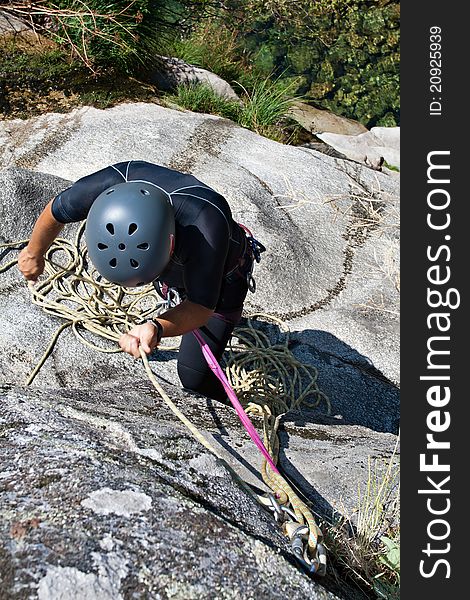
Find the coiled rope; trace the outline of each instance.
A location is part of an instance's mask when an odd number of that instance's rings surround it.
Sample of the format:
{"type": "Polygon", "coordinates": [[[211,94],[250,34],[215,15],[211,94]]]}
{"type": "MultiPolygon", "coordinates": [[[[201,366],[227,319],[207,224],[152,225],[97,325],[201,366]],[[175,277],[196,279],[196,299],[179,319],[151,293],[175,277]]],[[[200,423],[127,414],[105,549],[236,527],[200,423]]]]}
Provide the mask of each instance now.
{"type": "MultiPolygon", "coordinates": [[[[121,335],[151,315],[163,311],[167,303],[158,300],[152,285],[136,289],[123,288],[101,279],[88,260],[83,238],[84,224],[81,225],[73,241],[57,237],[45,254],[45,277],[34,286],[30,285],[32,301],[47,313],[65,320],[54,334],[42,357],[26,381],[26,385],[31,384],[53,349],[62,331],[69,326],[80,342],[97,351],[111,353],[122,351],[117,344],[121,335]],[[104,345],[103,340],[113,343],[104,345]]],[[[330,412],[330,401],[319,389],[317,383],[318,372],[313,366],[303,364],[295,358],[289,349],[289,331],[287,325],[275,317],[259,313],[248,319],[246,327],[236,329],[227,353],[226,364],[227,377],[247,413],[263,418],[264,443],[276,465],[279,453],[278,429],[281,417],[290,411],[304,406],[315,407],[323,401],[330,412]],[[253,326],[253,321],[259,318],[277,325],[283,334],[283,341],[272,345],[267,334],[253,326]]],[[[292,519],[284,522],[283,528],[299,558],[310,572],[324,573],[326,560],[321,544],[322,535],[309,508],[280,474],[274,472],[263,457],[261,473],[264,481],[274,494],[270,500],[255,493],[226,462],[219,452],[197,429],[176,406],[161,387],[151,369],[145,351],[140,351],[145,370],[152,384],[165,402],[198,441],[218,458],[230,472],[233,478],[253,497],[279,514],[281,506],[292,519]],[[305,548],[299,549],[299,540],[306,541],[305,548]]],[[[16,242],[1,244],[0,248],[11,249],[26,245],[29,239],[16,242]]],[[[0,268],[1,274],[16,264],[18,260],[12,260],[0,268]]],[[[158,350],[175,350],[177,345],[160,345],[158,350]]]]}
{"type": "MultiPolygon", "coordinates": [[[[302,363],[295,358],[289,348],[289,328],[284,322],[274,316],[257,312],[247,319],[247,327],[236,329],[229,347],[226,371],[232,385],[241,403],[246,406],[246,413],[261,417],[263,421],[264,443],[276,464],[280,447],[278,432],[281,417],[303,405],[312,408],[317,407],[324,400],[329,414],[331,409],[328,397],[319,390],[317,383],[318,372],[315,367],[302,363]],[[272,344],[267,334],[253,326],[253,320],[258,318],[274,323],[284,335],[282,340],[276,344],[272,344]]],[[[268,468],[267,462],[263,459],[261,472],[263,480],[274,493],[279,504],[285,506],[291,505],[298,523],[307,525],[309,529],[308,544],[311,554],[315,555],[318,543],[322,541],[322,535],[309,508],[299,497],[285,479],[268,468]]]]}

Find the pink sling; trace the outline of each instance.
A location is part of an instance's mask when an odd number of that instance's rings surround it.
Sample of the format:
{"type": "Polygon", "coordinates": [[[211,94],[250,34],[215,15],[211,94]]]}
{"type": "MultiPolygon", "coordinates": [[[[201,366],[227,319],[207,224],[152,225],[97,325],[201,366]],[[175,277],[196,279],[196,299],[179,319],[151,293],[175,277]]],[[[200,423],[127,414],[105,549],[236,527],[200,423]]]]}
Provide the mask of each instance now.
{"type": "Polygon", "coordinates": [[[253,441],[264,456],[274,472],[280,474],[277,468],[249,418],[245,412],[228,380],[209,347],[198,330],[194,330],[193,333],[200,345],[203,354],[208,365],[223,386],[241,421],[253,441]]]}

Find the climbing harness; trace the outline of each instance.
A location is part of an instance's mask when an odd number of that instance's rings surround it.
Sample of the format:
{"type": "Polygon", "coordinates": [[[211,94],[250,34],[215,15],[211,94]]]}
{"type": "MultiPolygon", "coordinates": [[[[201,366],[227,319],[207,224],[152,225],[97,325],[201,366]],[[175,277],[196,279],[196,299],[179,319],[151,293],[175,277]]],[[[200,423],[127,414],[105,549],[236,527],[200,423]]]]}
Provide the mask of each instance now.
{"type": "Polygon", "coordinates": [[[240,228],[245,232],[245,248],[236,264],[225,276],[225,280],[229,283],[235,282],[238,278],[246,279],[248,290],[253,293],[256,291],[256,282],[253,276],[254,262],[260,263],[261,257],[261,253],[266,251],[265,246],[255,239],[250,230],[244,225],[239,223],[240,228]]]}
{"type": "MultiPolygon", "coordinates": [[[[264,496],[256,493],[228,464],[216,449],[179,410],[161,387],[151,369],[146,354],[140,349],[143,364],[150,381],[167,405],[188,428],[194,437],[221,461],[238,484],[253,498],[271,512],[290,541],[292,552],[304,569],[310,574],[324,575],[326,570],[326,559],[321,533],[310,510],[278,470],[279,439],[277,433],[281,417],[301,405],[316,406],[323,400],[330,411],[328,398],[319,390],[316,381],[318,373],[314,367],[300,362],[290,353],[288,328],[281,320],[263,314],[251,316],[246,327],[236,329],[228,350],[225,375],[207,346],[206,352],[209,365],[221,380],[229,396],[236,398],[240,418],[247,429],[252,428],[252,438],[263,454],[262,479],[272,492],[264,496]],[[257,318],[276,323],[285,339],[275,344],[271,343],[267,334],[252,325],[257,318]],[[260,439],[247,415],[260,416],[263,421],[264,443],[260,439]]],[[[178,299],[170,293],[164,302],[158,301],[152,285],[134,289],[122,288],[102,280],[89,264],[82,240],[83,226],[78,231],[75,242],[57,238],[46,253],[45,273],[47,277],[30,288],[33,302],[49,314],[66,320],[57,330],[41,359],[25,383],[30,384],[51,352],[61,332],[69,326],[82,343],[101,352],[120,352],[117,343],[121,335],[156,312],[163,310],[178,299]],[[89,341],[85,332],[114,343],[112,348],[89,341]],[[61,258],[58,264],[54,259],[58,253],[61,258]]],[[[0,248],[11,249],[27,244],[28,240],[0,245],[0,248]]],[[[0,268],[0,274],[12,267],[18,260],[13,260],[0,268]]],[[[203,349],[204,341],[197,330],[195,334],[203,349]]],[[[177,348],[173,346],[160,345],[161,350],[177,348]]],[[[257,257],[265,248],[253,239],[259,245],[257,257]]]]}

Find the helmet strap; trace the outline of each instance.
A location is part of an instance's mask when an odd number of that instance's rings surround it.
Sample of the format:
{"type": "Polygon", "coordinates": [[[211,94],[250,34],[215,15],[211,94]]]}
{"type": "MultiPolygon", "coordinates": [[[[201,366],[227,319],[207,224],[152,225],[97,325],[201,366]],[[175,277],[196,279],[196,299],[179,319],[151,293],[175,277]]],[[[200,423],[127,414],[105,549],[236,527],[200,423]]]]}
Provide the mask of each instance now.
{"type": "Polygon", "coordinates": [[[175,236],[172,234],[170,234],[170,259],[174,251],[175,243],[175,236]]]}

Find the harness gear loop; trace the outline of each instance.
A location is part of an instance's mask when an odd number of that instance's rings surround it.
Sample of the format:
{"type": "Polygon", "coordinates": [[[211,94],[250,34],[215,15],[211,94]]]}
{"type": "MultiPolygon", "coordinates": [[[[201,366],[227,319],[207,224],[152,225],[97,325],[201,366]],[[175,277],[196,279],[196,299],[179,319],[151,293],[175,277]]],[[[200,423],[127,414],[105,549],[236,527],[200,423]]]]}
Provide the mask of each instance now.
{"type": "Polygon", "coordinates": [[[254,264],[255,260],[258,264],[261,259],[261,253],[267,250],[265,246],[255,239],[249,229],[239,222],[238,224],[245,234],[245,247],[235,266],[225,275],[225,280],[230,283],[234,282],[239,278],[246,279],[248,290],[253,293],[256,291],[256,282],[253,276],[254,264]]]}
{"type": "Polygon", "coordinates": [[[181,303],[182,299],[181,295],[178,289],[174,287],[170,287],[165,283],[157,280],[152,283],[157,293],[160,298],[165,301],[163,307],[167,310],[175,307],[181,303]]]}

